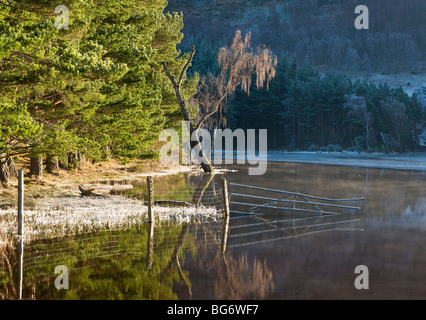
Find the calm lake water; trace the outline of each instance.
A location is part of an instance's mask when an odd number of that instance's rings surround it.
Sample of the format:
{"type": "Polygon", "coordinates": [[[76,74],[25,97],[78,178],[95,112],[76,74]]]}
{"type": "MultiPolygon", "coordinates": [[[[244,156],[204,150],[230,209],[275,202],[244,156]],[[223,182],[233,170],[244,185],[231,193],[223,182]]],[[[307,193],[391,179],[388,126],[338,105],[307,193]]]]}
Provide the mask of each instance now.
{"type": "MultiPolygon", "coordinates": [[[[27,299],[426,299],[426,172],[362,168],[271,162],[264,176],[249,176],[245,166],[229,166],[225,175],[228,182],[289,191],[329,198],[355,198],[364,197],[366,201],[363,213],[350,211],[334,216],[307,215],[299,212],[245,216],[231,214],[226,251],[221,253],[222,221],[194,224],[163,224],[155,227],[153,239],[149,237],[150,225],[146,224],[124,231],[105,231],[53,240],[36,241],[25,248],[23,297],[27,299]],[[69,271],[69,290],[56,290],[54,284],[57,275],[53,272],[57,265],[66,265],[69,271]],[[356,290],[354,283],[358,276],[354,269],[359,265],[367,266],[369,273],[369,290],[356,290]]],[[[4,272],[0,287],[3,298],[13,298],[15,292],[4,272]]],[[[179,178],[195,188],[201,177],[180,175],[179,178]]],[[[220,185],[221,175],[216,175],[216,186],[220,185]]],[[[229,185],[230,192],[238,192],[237,187],[229,185]]],[[[263,195],[256,191],[252,195],[263,195]]]]}

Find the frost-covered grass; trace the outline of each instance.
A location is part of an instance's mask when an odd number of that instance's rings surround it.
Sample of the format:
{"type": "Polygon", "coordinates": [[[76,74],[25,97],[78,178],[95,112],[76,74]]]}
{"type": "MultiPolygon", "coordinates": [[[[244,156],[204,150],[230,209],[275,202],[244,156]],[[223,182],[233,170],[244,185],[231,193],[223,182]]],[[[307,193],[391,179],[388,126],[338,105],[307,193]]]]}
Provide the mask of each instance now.
{"type": "MultiPolygon", "coordinates": [[[[146,222],[147,218],[147,206],[143,205],[141,201],[119,197],[89,197],[70,196],[66,197],[36,198],[31,199],[31,207],[24,209],[24,232],[26,241],[36,238],[61,236],[78,233],[91,232],[99,230],[126,229],[138,224],[146,222]]],[[[199,207],[185,207],[179,208],[154,206],[155,217],[161,222],[169,222],[180,223],[198,221],[215,220],[221,215],[215,208],[199,207]]],[[[17,233],[17,208],[0,209],[0,234],[8,234],[13,235],[17,233]]]]}

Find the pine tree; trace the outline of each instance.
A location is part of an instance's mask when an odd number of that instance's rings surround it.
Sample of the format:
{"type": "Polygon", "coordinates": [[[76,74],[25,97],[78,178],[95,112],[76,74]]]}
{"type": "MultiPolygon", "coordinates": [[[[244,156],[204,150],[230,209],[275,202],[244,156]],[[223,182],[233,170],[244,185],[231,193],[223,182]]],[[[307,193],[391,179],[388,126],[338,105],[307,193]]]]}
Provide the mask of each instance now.
{"type": "MultiPolygon", "coordinates": [[[[180,31],[183,27],[182,16],[178,14],[163,13],[166,4],[166,0],[124,1],[83,1],[71,0],[66,2],[69,15],[69,29],[56,29],[55,24],[55,5],[45,2],[24,1],[7,4],[0,3],[0,44],[0,76],[2,101],[12,105],[24,105],[33,122],[42,128],[37,140],[33,139],[28,145],[27,154],[32,158],[47,158],[51,162],[65,162],[69,159],[80,159],[84,156],[100,160],[105,150],[110,150],[111,154],[124,160],[155,152],[152,148],[157,141],[159,132],[166,126],[177,126],[179,109],[173,98],[172,89],[166,85],[167,77],[162,71],[162,62],[167,61],[171,68],[182,67],[185,57],[179,57],[176,47],[183,37],[180,31]]],[[[186,85],[187,94],[193,94],[196,83],[189,81],[186,85]]]]}
{"type": "Polygon", "coordinates": [[[12,157],[21,154],[26,153],[29,147],[38,140],[43,127],[33,120],[27,110],[27,106],[25,104],[17,105],[0,102],[0,174],[0,182],[4,185],[8,184],[10,177],[11,165],[13,169],[13,162],[12,157]]]}

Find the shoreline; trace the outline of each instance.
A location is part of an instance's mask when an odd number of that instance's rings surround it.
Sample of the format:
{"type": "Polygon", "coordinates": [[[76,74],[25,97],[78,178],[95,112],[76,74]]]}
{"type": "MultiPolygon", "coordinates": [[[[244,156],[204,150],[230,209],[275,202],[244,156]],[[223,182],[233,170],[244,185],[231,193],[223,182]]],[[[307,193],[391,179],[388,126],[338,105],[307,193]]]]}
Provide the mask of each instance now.
{"type": "Polygon", "coordinates": [[[354,167],[383,169],[398,170],[426,171],[426,153],[389,154],[379,153],[363,153],[341,152],[296,152],[274,151],[269,151],[267,157],[267,162],[283,162],[328,165],[354,167]]]}
{"type": "MultiPolygon", "coordinates": [[[[24,169],[24,175],[25,185],[32,190],[40,190],[51,188],[60,188],[64,186],[76,185],[85,183],[118,180],[131,180],[151,176],[155,177],[172,175],[183,173],[197,173],[202,172],[201,168],[194,166],[170,164],[166,165],[157,160],[136,160],[126,164],[122,164],[115,160],[113,160],[92,164],[87,162],[80,171],[75,169],[67,170],[61,169],[57,172],[51,173],[44,173],[42,177],[30,177],[28,174],[29,170],[25,164],[17,164],[17,169],[24,169]]],[[[17,188],[18,182],[16,176],[10,179],[8,188],[0,187],[0,193],[12,193],[17,192],[17,188]]]]}
{"type": "MultiPolygon", "coordinates": [[[[63,170],[53,173],[47,173],[41,178],[37,178],[25,176],[26,183],[29,187],[41,190],[47,188],[75,185],[86,182],[92,182],[110,180],[131,180],[151,176],[155,177],[172,175],[182,173],[190,173],[199,174],[203,173],[201,167],[195,165],[163,164],[158,160],[137,160],[124,165],[114,160],[93,164],[86,164],[82,170],[63,170]]],[[[426,153],[389,154],[379,153],[332,152],[284,151],[268,151],[266,156],[251,157],[245,156],[246,160],[255,161],[327,165],[338,166],[395,170],[426,171],[426,153]]],[[[0,193],[16,191],[17,183],[17,178],[12,178],[8,188],[4,188],[0,187],[0,193]]],[[[235,163],[238,157],[243,155],[238,152],[234,152],[233,158],[235,163]]],[[[220,168],[215,166],[216,171],[222,171],[220,168]]]]}
{"type": "Polygon", "coordinates": [[[262,162],[302,163],[309,164],[327,165],[366,168],[397,170],[426,171],[426,153],[387,154],[383,153],[368,153],[364,152],[360,153],[352,152],[323,152],[319,151],[315,152],[301,151],[294,152],[284,151],[269,151],[265,154],[255,156],[248,156],[243,152],[237,152],[235,151],[233,155],[234,162],[238,159],[245,159],[251,163],[262,162]]]}

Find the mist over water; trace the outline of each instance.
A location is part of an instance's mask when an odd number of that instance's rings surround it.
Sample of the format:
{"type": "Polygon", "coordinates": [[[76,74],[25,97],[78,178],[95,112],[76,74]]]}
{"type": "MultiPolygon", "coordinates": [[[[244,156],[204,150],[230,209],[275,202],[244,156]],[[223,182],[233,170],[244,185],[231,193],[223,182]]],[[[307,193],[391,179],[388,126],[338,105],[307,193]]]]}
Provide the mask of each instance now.
{"type": "MultiPolygon", "coordinates": [[[[331,166],[313,164],[269,163],[265,176],[253,177],[248,176],[245,168],[239,167],[239,171],[228,173],[225,178],[231,182],[302,193],[331,198],[343,198],[364,197],[366,201],[364,212],[364,232],[361,225],[352,225],[348,228],[337,228],[322,232],[315,232],[298,237],[269,241],[266,232],[261,241],[250,245],[232,248],[232,240],[227,244],[231,247],[227,252],[234,260],[245,259],[253,264],[264,263],[264,268],[259,271],[258,282],[266,281],[265,275],[272,274],[268,281],[267,290],[263,298],[272,299],[426,299],[426,289],[421,280],[426,278],[426,200],[424,185],[426,181],[426,173],[422,172],[331,166]],[[356,275],[354,271],[357,265],[366,265],[369,269],[370,290],[357,290],[354,285],[356,275]]],[[[189,272],[193,277],[193,287],[202,286],[202,283],[218,280],[193,266],[194,261],[188,260],[189,272]]],[[[220,298],[223,293],[229,291],[227,281],[216,285],[216,292],[199,291],[200,298],[220,298]]],[[[234,227],[244,222],[231,219],[231,237],[234,227]]],[[[257,298],[255,290],[246,294],[245,298],[257,298]]],[[[262,216],[263,219],[275,220],[277,216],[262,216]]],[[[197,259],[204,259],[201,252],[197,259]]],[[[239,296],[230,294],[227,298],[239,296]]],[[[253,273],[252,280],[257,277],[253,273]]]]}
{"type": "MultiPolygon", "coordinates": [[[[26,244],[24,251],[24,271],[23,294],[25,299],[270,299],[426,299],[426,290],[422,281],[426,276],[426,198],[425,190],[426,173],[421,171],[378,169],[291,163],[269,162],[266,174],[261,176],[249,176],[247,165],[230,165],[224,175],[229,184],[229,193],[235,192],[236,188],[232,183],[282,190],[335,199],[366,198],[363,214],[349,210],[337,215],[322,215],[292,211],[263,212],[260,216],[244,216],[231,213],[226,251],[221,252],[222,220],[199,223],[161,223],[155,226],[153,238],[148,236],[150,226],[145,224],[124,230],[102,231],[53,239],[39,240],[26,244]],[[57,290],[54,286],[55,277],[54,268],[58,265],[65,265],[69,270],[69,290],[57,290]],[[358,275],[354,271],[361,264],[369,269],[369,290],[357,290],[353,282],[358,275]]],[[[158,190],[171,190],[170,180],[181,188],[198,188],[204,175],[182,174],[175,177],[161,177],[155,182],[158,190]]],[[[8,276],[8,265],[0,265],[1,286],[0,293],[4,299],[14,299],[15,252],[6,252],[13,277],[8,276]]],[[[143,192],[143,180],[126,181],[136,188],[120,195],[135,198],[135,191],[143,192]]],[[[210,193],[213,186],[218,193],[222,174],[217,174],[206,190],[210,193]]],[[[249,194],[262,195],[262,191],[250,190],[249,194]]]]}

